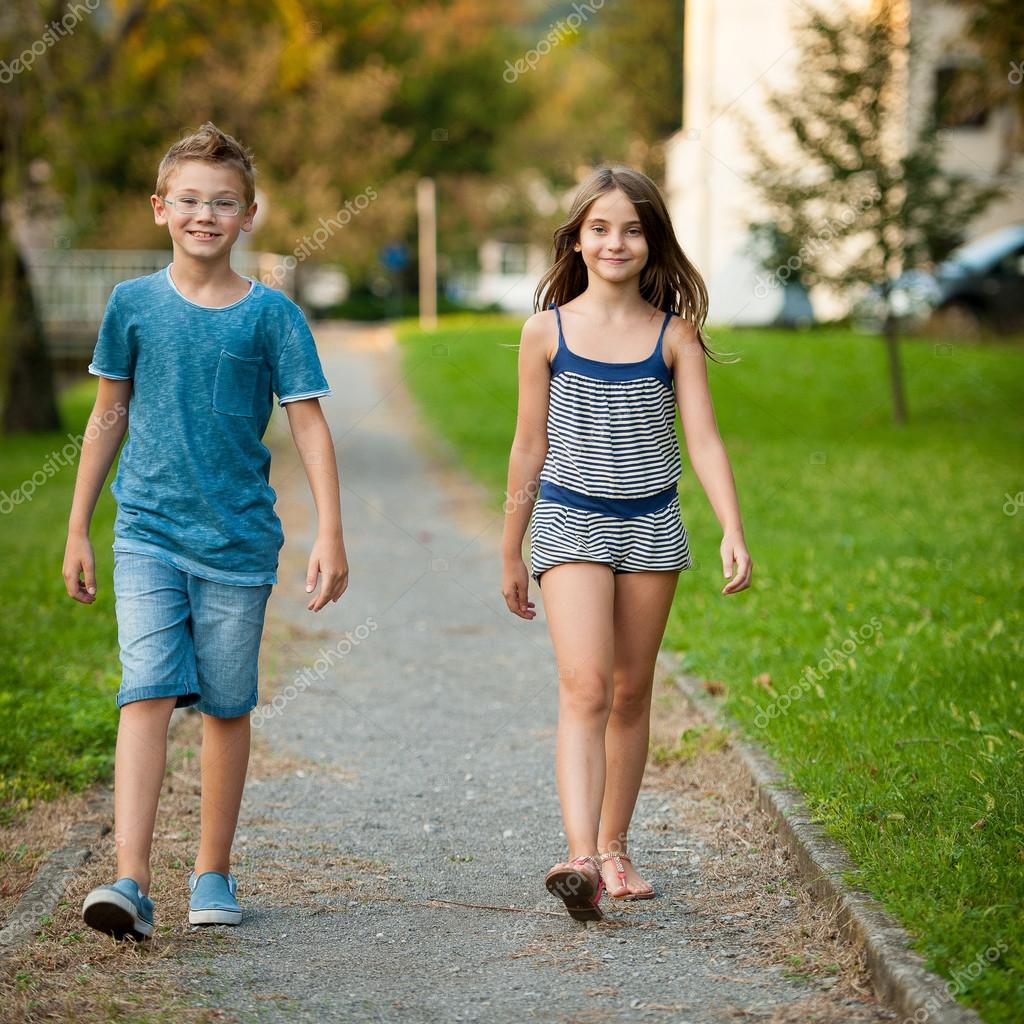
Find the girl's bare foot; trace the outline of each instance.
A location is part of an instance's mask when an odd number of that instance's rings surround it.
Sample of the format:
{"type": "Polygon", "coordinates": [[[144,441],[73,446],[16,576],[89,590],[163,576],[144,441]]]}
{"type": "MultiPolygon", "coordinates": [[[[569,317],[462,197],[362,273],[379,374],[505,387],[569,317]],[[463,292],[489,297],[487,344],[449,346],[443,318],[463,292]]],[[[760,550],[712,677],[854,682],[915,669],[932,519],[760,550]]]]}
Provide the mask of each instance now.
{"type": "Polygon", "coordinates": [[[608,894],[614,898],[635,900],[653,898],[654,894],[653,888],[641,877],[633,866],[627,853],[606,852],[599,855],[602,870],[608,894]]]}

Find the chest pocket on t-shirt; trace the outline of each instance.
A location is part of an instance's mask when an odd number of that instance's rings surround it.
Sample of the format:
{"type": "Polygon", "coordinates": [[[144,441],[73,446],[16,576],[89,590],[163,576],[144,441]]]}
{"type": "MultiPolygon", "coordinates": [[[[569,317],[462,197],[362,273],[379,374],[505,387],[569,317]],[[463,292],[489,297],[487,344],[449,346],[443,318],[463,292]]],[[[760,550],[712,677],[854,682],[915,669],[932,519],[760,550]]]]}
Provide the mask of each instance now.
{"type": "Polygon", "coordinates": [[[213,391],[213,411],[226,415],[250,417],[254,416],[254,402],[259,373],[262,361],[259,357],[243,357],[221,350],[213,391]]]}

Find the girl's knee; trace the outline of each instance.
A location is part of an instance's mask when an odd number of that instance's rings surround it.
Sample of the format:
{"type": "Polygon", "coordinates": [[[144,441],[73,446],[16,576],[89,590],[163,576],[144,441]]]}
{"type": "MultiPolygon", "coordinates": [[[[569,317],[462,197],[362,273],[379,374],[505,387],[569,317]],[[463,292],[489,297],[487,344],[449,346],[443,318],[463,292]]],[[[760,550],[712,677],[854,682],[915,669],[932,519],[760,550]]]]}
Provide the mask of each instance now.
{"type": "Polygon", "coordinates": [[[611,710],[611,680],[598,671],[578,671],[560,673],[560,708],[574,715],[584,717],[607,717],[611,710]]]}
{"type": "Polygon", "coordinates": [[[611,709],[611,713],[617,717],[629,720],[639,718],[649,713],[651,704],[652,688],[652,679],[627,673],[615,673],[614,688],[611,709]]]}

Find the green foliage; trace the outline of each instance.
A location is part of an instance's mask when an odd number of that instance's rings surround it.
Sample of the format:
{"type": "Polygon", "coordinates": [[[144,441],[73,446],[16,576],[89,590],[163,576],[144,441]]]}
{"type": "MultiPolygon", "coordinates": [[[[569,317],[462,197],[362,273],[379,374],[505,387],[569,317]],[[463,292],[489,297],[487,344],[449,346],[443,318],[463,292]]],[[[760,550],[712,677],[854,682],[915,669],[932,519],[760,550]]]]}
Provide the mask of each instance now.
{"type": "MultiPolygon", "coordinates": [[[[0,544],[4,638],[0,648],[0,716],[5,724],[0,733],[0,823],[35,800],[82,788],[110,771],[118,717],[114,699],[120,676],[111,574],[114,501],[106,488],[98,504],[91,535],[97,559],[97,602],[87,607],[68,598],[61,574],[67,522],[75,480],[75,464],[61,466],[38,488],[27,503],[18,504],[3,516],[0,544]]],[[[64,434],[12,435],[0,441],[0,492],[9,497],[48,462],[70,441],[64,434]]],[[[74,433],[83,431],[95,394],[95,382],[87,381],[63,395],[62,414],[74,433]]]]}
{"type": "Polygon", "coordinates": [[[674,745],[662,744],[653,744],[651,750],[651,756],[656,764],[663,765],[674,763],[686,763],[694,760],[701,755],[726,748],[729,741],[728,733],[712,725],[704,723],[683,730],[674,745]]]}

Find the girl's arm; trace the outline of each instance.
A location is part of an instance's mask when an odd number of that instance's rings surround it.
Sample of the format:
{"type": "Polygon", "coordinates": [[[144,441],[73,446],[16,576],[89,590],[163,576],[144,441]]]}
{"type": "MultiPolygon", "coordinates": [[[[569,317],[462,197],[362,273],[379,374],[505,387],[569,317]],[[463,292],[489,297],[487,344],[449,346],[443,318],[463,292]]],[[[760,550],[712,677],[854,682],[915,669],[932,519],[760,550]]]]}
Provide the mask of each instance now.
{"type": "Polygon", "coordinates": [[[752,563],[744,538],[737,494],[731,466],[717,426],[708,381],[706,358],[692,323],[677,316],[666,333],[673,357],[673,375],[677,400],[690,462],[724,531],[720,550],[725,578],[729,579],[735,562],[737,568],[732,580],[723,587],[722,594],[734,593],[749,586],[752,570],[752,563]]]}
{"type": "Polygon", "coordinates": [[[306,584],[307,594],[313,591],[319,574],[321,578],[321,591],[306,607],[316,613],[329,602],[337,601],[348,585],[349,569],[344,543],[340,504],[339,480],[333,439],[317,398],[285,402],[290,428],[296,448],[302,460],[316,507],[318,523],[317,535],[308,560],[306,584]]]}
{"type": "Polygon", "coordinates": [[[68,533],[62,571],[68,595],[81,603],[92,604],[96,594],[95,559],[89,536],[91,521],[99,495],[128,426],[128,409],[133,381],[100,377],[95,402],[83,437],[68,527],[68,533]]]}
{"type": "Polygon", "coordinates": [[[526,619],[535,618],[534,604],[528,600],[529,575],[522,555],[522,547],[538,488],[538,479],[548,448],[547,423],[550,377],[548,343],[551,314],[545,312],[532,315],[523,326],[518,356],[518,401],[516,429],[509,458],[503,539],[503,573],[502,592],[510,611],[526,619]]]}

